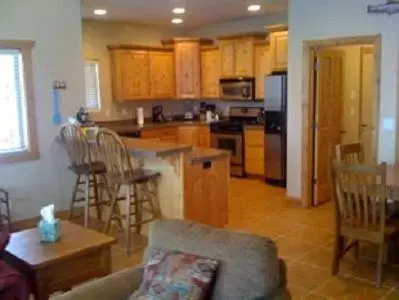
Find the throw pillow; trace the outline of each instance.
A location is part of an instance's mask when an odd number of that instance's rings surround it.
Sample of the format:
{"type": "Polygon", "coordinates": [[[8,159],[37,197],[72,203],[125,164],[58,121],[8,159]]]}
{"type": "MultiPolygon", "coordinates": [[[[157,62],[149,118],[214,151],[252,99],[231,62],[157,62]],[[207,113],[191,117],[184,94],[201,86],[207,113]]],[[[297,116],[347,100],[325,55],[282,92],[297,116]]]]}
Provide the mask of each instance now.
{"type": "Polygon", "coordinates": [[[151,255],[145,267],[144,271],[143,280],[139,292],[135,295],[136,299],[140,299],[156,300],[160,299],[165,300],[200,300],[205,299],[209,294],[218,265],[218,261],[212,259],[176,251],[156,250],[151,255]]]}

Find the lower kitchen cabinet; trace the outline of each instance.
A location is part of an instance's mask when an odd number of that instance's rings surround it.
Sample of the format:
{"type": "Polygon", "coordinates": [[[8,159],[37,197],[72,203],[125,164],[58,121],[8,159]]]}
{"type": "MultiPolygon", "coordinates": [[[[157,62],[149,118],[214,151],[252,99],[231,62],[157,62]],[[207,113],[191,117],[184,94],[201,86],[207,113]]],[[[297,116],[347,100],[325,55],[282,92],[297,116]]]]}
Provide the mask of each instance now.
{"type": "Polygon", "coordinates": [[[230,171],[230,158],[227,156],[206,162],[200,162],[192,164],[185,162],[184,171],[184,219],[186,219],[216,227],[222,228],[228,223],[228,207],[230,171]]]}
{"type": "Polygon", "coordinates": [[[264,133],[263,126],[258,126],[260,127],[255,127],[245,128],[244,134],[245,140],[245,170],[247,174],[252,175],[264,175],[264,170],[265,166],[264,159],[264,133]]]}
{"type": "Polygon", "coordinates": [[[146,139],[154,139],[167,142],[176,143],[177,141],[177,128],[170,127],[172,128],[161,128],[147,129],[143,129],[141,132],[141,138],[146,139]]]}
{"type": "Polygon", "coordinates": [[[197,133],[198,129],[197,126],[181,126],[183,127],[178,127],[177,132],[177,140],[179,144],[181,144],[197,146],[197,133]]]}

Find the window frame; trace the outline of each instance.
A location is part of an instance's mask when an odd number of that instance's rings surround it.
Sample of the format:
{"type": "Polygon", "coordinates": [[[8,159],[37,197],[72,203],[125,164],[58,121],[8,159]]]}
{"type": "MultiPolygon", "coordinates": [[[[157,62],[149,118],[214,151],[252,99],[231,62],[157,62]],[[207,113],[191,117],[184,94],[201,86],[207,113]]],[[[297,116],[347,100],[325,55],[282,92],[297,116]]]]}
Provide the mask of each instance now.
{"type": "MultiPolygon", "coordinates": [[[[101,91],[100,66],[100,61],[97,59],[85,59],[84,62],[84,66],[86,69],[86,63],[95,63],[97,67],[97,83],[98,107],[96,108],[88,108],[87,105],[87,98],[85,98],[85,104],[84,106],[88,111],[93,112],[100,112],[102,108],[102,100],[101,95],[102,95],[101,91]]],[[[85,79],[85,95],[87,91],[86,81],[86,77],[85,79]]]]}
{"type": "Polygon", "coordinates": [[[39,159],[40,156],[38,146],[37,137],[36,114],[35,95],[33,85],[33,75],[32,52],[35,45],[35,41],[25,40],[0,40],[0,49],[18,50],[22,56],[24,84],[26,99],[26,121],[27,149],[4,153],[0,153],[0,164],[4,164],[28,161],[39,159]]]}

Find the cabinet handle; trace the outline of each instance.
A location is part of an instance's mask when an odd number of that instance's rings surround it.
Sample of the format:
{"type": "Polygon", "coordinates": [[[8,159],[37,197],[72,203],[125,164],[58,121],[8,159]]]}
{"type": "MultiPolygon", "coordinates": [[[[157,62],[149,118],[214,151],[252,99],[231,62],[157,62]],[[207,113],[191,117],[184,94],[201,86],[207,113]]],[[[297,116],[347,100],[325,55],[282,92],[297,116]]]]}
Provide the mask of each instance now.
{"type": "Polygon", "coordinates": [[[206,161],[204,162],[203,163],[203,169],[208,169],[212,167],[212,162],[210,161],[206,161]]]}

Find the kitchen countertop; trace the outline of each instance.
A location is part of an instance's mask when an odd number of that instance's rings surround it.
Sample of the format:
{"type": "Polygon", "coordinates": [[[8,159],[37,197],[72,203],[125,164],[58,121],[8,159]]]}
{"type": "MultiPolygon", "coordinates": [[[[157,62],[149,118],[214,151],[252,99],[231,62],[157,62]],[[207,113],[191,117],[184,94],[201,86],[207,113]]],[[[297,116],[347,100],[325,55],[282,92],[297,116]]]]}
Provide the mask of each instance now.
{"type": "Polygon", "coordinates": [[[183,152],[187,153],[192,150],[193,146],[189,145],[184,145],[173,143],[159,141],[147,139],[125,138],[121,138],[128,149],[128,150],[133,156],[146,157],[162,157],[175,155],[183,152]]]}
{"type": "Polygon", "coordinates": [[[254,125],[245,125],[244,128],[247,129],[253,129],[262,130],[264,129],[264,125],[262,124],[256,124],[254,125]]]}
{"type": "Polygon", "coordinates": [[[136,131],[148,129],[161,128],[171,127],[188,126],[193,126],[204,125],[208,126],[209,124],[204,121],[172,121],[164,123],[158,123],[148,122],[143,125],[138,125],[133,122],[135,121],[130,121],[121,121],[99,122],[95,123],[101,126],[106,127],[119,133],[120,134],[136,131]]]}
{"type": "Polygon", "coordinates": [[[190,164],[198,164],[210,161],[212,161],[229,156],[230,152],[228,151],[210,148],[202,148],[194,147],[191,152],[190,151],[187,155],[187,160],[188,158],[190,164]]]}

